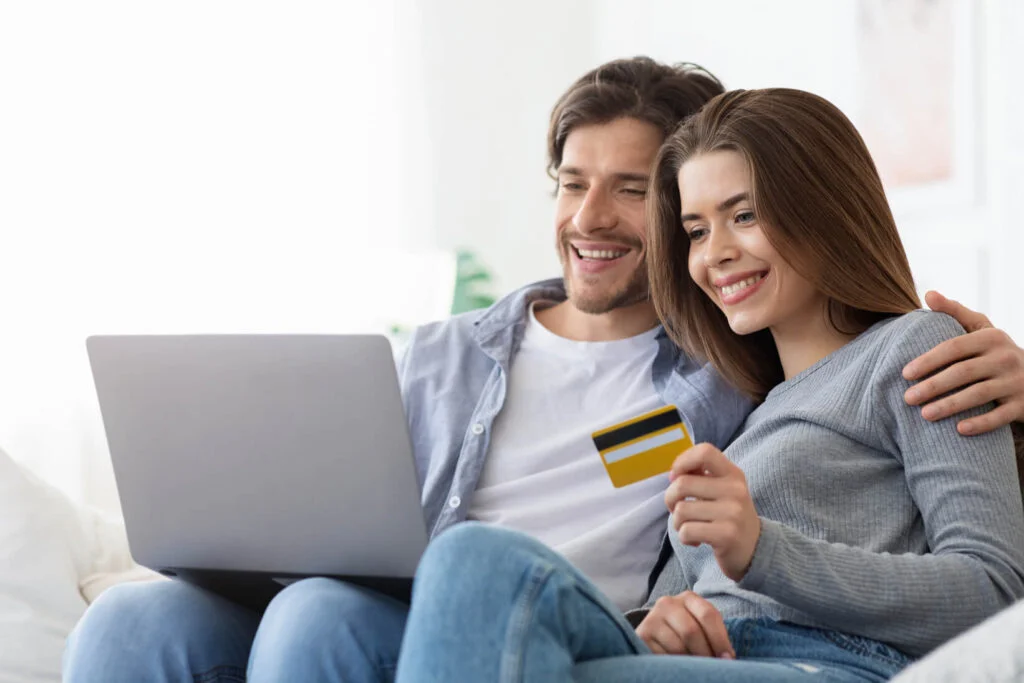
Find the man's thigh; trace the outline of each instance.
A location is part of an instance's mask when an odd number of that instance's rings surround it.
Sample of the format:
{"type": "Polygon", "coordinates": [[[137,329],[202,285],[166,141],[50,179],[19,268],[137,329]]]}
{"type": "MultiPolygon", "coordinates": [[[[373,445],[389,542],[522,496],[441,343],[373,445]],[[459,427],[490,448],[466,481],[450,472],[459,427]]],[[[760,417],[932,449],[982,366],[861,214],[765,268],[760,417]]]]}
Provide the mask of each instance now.
{"type": "Polygon", "coordinates": [[[189,680],[198,676],[210,681],[242,681],[259,620],[258,614],[207,591],[181,581],[173,580],[124,584],[107,589],[90,607],[69,638],[64,657],[64,681],[101,681],[109,683],[145,680],[154,682],[189,680]]]}

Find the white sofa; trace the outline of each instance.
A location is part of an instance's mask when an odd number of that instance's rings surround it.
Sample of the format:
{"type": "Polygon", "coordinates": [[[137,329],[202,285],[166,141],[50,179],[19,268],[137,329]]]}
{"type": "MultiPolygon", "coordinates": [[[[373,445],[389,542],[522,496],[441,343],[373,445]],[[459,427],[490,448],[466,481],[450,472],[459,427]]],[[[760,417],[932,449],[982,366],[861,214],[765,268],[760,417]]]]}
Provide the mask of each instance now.
{"type": "Polygon", "coordinates": [[[107,587],[122,581],[160,578],[156,574],[135,565],[130,556],[122,523],[88,507],[77,505],[58,490],[37,478],[0,450],[0,683],[59,683],[60,663],[66,637],[92,600],[107,587]]]}
{"type": "MultiPolygon", "coordinates": [[[[0,450],[0,683],[60,683],[60,662],[66,638],[89,604],[107,587],[126,580],[163,580],[159,575],[133,563],[122,523],[91,508],[75,504],[60,491],[35,477],[0,450]]],[[[1024,601],[940,648],[893,680],[902,683],[1007,683],[1024,679],[1024,601]]]]}

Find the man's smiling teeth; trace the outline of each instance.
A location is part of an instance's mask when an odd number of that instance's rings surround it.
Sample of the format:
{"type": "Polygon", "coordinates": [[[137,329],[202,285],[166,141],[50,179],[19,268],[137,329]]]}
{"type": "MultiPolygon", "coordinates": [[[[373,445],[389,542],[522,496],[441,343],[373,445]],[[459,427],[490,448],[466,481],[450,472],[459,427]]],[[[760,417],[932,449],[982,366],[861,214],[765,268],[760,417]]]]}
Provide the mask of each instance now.
{"type": "Polygon", "coordinates": [[[725,286],[720,289],[722,296],[728,296],[750,286],[754,285],[764,277],[764,274],[759,274],[741,281],[725,286]]]}
{"type": "Polygon", "coordinates": [[[624,251],[596,250],[586,250],[577,248],[576,250],[581,258],[601,260],[612,260],[623,256],[628,252],[624,251]]]}

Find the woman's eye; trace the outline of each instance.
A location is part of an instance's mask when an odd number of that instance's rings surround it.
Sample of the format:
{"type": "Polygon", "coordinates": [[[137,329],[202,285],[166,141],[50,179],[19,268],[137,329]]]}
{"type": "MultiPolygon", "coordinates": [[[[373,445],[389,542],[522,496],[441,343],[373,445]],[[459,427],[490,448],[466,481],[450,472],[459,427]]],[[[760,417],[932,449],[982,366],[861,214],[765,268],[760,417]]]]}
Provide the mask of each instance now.
{"type": "Polygon", "coordinates": [[[751,211],[741,211],[736,216],[736,223],[749,223],[755,221],[755,214],[751,211]]]}
{"type": "Polygon", "coordinates": [[[625,193],[633,196],[642,197],[646,195],[646,190],[637,188],[625,188],[624,191],[625,193]]]}
{"type": "Polygon", "coordinates": [[[695,228],[686,232],[690,241],[694,242],[698,241],[706,235],[707,230],[704,228],[695,228]]]}

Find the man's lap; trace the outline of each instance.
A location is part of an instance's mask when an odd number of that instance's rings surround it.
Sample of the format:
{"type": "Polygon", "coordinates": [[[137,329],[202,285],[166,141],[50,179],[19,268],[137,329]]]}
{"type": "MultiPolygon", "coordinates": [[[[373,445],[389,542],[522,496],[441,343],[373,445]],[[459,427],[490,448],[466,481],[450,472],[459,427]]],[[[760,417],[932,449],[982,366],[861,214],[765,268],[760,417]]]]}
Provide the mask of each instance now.
{"type": "Polygon", "coordinates": [[[294,660],[298,667],[320,655],[315,665],[329,668],[322,658],[329,648],[366,669],[393,669],[404,626],[406,606],[371,591],[328,579],[307,579],[291,585],[278,594],[262,615],[181,580],[119,586],[106,591],[90,608],[70,638],[65,655],[65,680],[127,680],[144,672],[149,680],[177,680],[177,675],[212,676],[211,680],[242,680],[247,667],[250,671],[250,680],[260,680],[260,669],[280,668],[294,660]]]}

